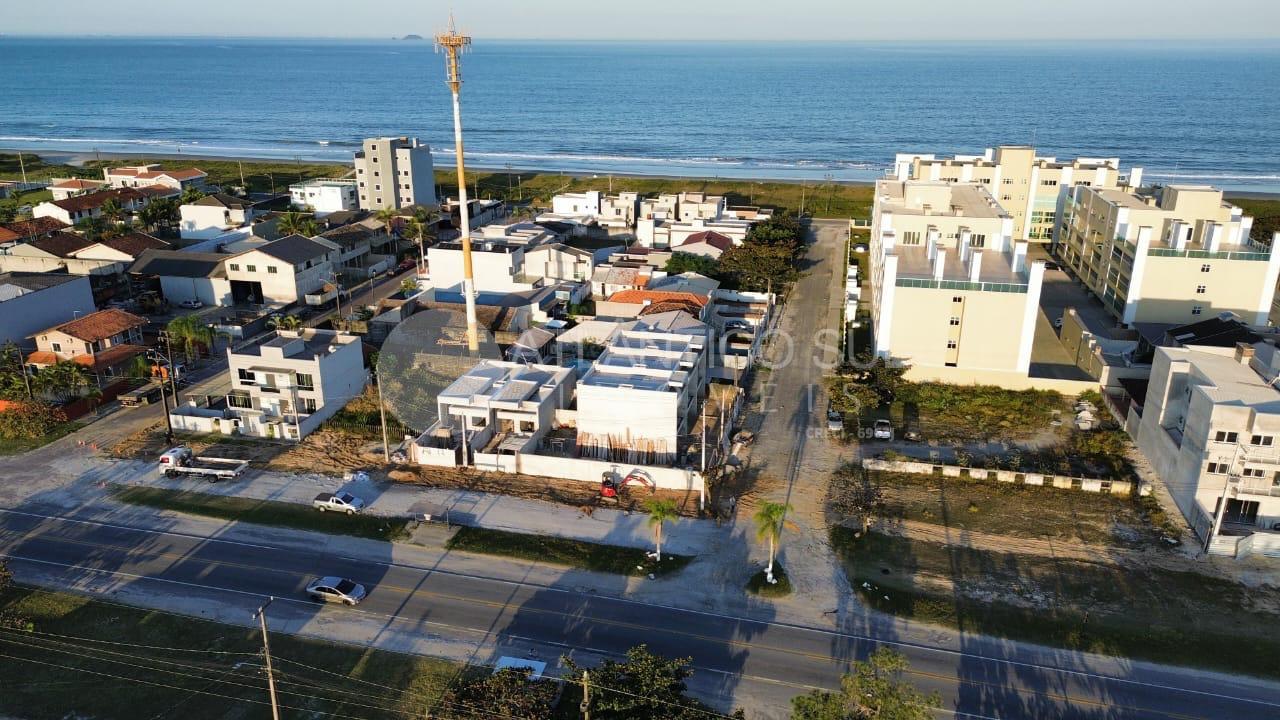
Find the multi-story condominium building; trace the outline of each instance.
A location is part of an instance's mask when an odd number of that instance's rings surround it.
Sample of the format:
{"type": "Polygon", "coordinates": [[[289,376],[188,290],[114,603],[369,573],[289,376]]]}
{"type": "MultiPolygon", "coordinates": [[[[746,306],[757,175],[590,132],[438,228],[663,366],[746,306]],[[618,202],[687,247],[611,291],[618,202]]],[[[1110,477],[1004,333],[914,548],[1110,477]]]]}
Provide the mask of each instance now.
{"type": "Polygon", "coordinates": [[[639,218],[661,218],[674,219],[678,218],[679,195],[673,194],[664,194],[651,198],[645,198],[640,201],[639,218]]]}
{"type": "Polygon", "coordinates": [[[876,356],[910,365],[916,377],[948,376],[944,368],[957,368],[971,373],[970,377],[998,383],[1001,373],[1028,374],[1044,266],[1044,262],[1028,262],[1026,243],[1012,240],[1012,218],[995,200],[982,184],[881,180],[876,185],[870,248],[873,328],[876,356]]]}
{"type": "Polygon", "coordinates": [[[438,394],[438,420],[418,439],[414,453],[420,463],[445,465],[472,464],[474,452],[509,455],[534,452],[555,423],[555,410],[569,407],[573,396],[575,374],[571,368],[483,359],[438,394]]]}
{"type": "Polygon", "coordinates": [[[681,441],[694,425],[707,379],[708,338],[700,334],[618,329],[607,339],[604,350],[579,382],[577,394],[577,446],[579,455],[626,462],[672,462],[682,448],[681,441]]]}
{"type": "Polygon", "coordinates": [[[678,195],[678,215],[680,220],[686,221],[701,220],[716,221],[720,220],[726,209],[726,200],[724,196],[712,195],[702,192],[683,192],[678,195]]]}
{"type": "Polygon", "coordinates": [[[291,205],[300,209],[310,208],[319,218],[337,212],[354,210],[360,207],[356,180],[346,179],[318,178],[290,185],[291,205]]]}
{"type": "Polygon", "coordinates": [[[365,210],[396,209],[412,206],[433,206],[437,204],[434,181],[433,162],[429,146],[420,143],[417,138],[399,137],[365,139],[362,151],[356,152],[354,161],[360,208],[365,210]]]}
{"type": "Polygon", "coordinates": [[[1031,146],[1001,146],[987,151],[982,155],[957,155],[953,157],[938,157],[932,154],[898,154],[895,159],[895,177],[899,180],[914,180],[983,184],[1013,219],[1013,238],[1048,243],[1052,238],[1060,189],[1076,186],[1102,188],[1139,187],[1142,169],[1134,168],[1127,177],[1120,175],[1119,158],[1079,158],[1069,161],[1059,161],[1055,158],[1037,156],[1031,146]]]}
{"type": "Polygon", "coordinates": [[[1139,449],[1150,462],[1186,518],[1211,552],[1240,556],[1257,553],[1280,556],[1280,442],[1280,391],[1276,387],[1280,364],[1280,353],[1274,345],[1261,342],[1253,344],[1238,343],[1233,354],[1202,348],[1159,347],[1155,352],[1147,394],[1136,434],[1139,449]]]}
{"type": "Polygon", "coordinates": [[[1264,246],[1249,239],[1252,220],[1239,208],[1223,202],[1222,191],[1211,187],[1169,185],[1152,194],[1137,194],[1120,190],[1078,186],[1064,195],[1054,251],[1122,323],[1185,323],[1230,310],[1250,324],[1265,324],[1272,306],[1280,265],[1277,242],[1264,246]]]}
{"type": "Polygon", "coordinates": [[[608,195],[596,190],[577,193],[565,193],[553,196],[551,214],[568,218],[594,219],[599,226],[610,228],[629,228],[634,226],[639,205],[639,195],[634,192],[621,192],[616,195],[608,195]]]}
{"type": "MultiPolygon", "coordinates": [[[[363,391],[367,379],[359,336],[329,330],[307,329],[298,331],[275,331],[245,346],[227,349],[228,369],[233,388],[227,396],[224,419],[236,419],[239,433],[253,436],[298,439],[304,437],[363,391]]],[[[180,408],[173,417],[203,414],[180,408]]]]}

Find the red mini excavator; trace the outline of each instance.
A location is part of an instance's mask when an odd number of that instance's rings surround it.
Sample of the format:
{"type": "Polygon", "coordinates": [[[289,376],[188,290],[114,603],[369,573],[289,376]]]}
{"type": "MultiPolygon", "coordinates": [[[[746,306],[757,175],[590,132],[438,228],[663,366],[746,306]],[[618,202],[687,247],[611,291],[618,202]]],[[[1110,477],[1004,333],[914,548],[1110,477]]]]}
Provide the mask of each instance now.
{"type": "Polygon", "coordinates": [[[629,474],[619,479],[618,473],[608,471],[602,474],[600,489],[600,495],[604,498],[617,498],[620,493],[624,492],[627,485],[632,484],[638,484],[648,487],[651,493],[656,492],[656,486],[648,474],[640,470],[632,470],[629,474]]]}

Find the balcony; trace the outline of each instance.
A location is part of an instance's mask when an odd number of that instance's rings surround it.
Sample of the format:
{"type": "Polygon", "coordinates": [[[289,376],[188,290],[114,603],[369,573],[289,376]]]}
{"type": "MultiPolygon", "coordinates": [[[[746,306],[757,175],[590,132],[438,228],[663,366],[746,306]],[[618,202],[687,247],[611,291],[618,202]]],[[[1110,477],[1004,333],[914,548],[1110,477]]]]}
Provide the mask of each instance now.
{"type": "Polygon", "coordinates": [[[1247,477],[1242,477],[1235,484],[1236,489],[1239,494],[1261,496],[1280,497],[1280,485],[1277,485],[1275,480],[1269,478],[1247,477]]]}

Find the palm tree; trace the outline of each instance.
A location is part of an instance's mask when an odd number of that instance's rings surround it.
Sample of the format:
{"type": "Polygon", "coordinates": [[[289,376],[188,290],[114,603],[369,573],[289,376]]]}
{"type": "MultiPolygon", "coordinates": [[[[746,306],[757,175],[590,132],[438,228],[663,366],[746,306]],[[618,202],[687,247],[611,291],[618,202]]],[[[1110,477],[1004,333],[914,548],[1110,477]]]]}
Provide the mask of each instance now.
{"type": "Polygon", "coordinates": [[[661,562],[662,536],[662,531],[665,523],[675,520],[678,516],[676,505],[670,500],[653,498],[646,501],[645,506],[649,514],[648,523],[654,531],[656,549],[655,558],[657,562],[661,562]]]}
{"type": "Polygon", "coordinates": [[[414,209],[414,215],[408,227],[412,229],[413,234],[409,237],[414,237],[418,240],[420,266],[419,273],[425,272],[426,266],[424,242],[427,237],[435,234],[428,228],[434,228],[440,214],[437,210],[420,207],[414,209]]]}
{"type": "Polygon", "coordinates": [[[199,189],[193,186],[189,186],[183,190],[180,199],[180,204],[191,204],[204,197],[205,193],[199,189]]]}
{"type": "Polygon", "coordinates": [[[161,226],[170,227],[179,220],[179,212],[178,205],[173,198],[159,198],[148,203],[139,213],[139,218],[147,230],[161,226]]]}
{"type": "Polygon", "coordinates": [[[100,209],[101,215],[104,219],[113,224],[119,224],[125,215],[125,211],[120,205],[117,199],[113,198],[109,198],[103,204],[100,209]]]}
{"type": "Polygon", "coordinates": [[[400,288],[401,292],[405,295],[409,295],[418,291],[418,283],[416,279],[412,278],[406,278],[401,281],[400,288]]]}
{"type": "Polygon", "coordinates": [[[206,325],[200,322],[197,316],[191,315],[183,315],[175,318],[168,323],[166,327],[172,342],[177,342],[183,350],[184,354],[188,361],[191,360],[196,351],[197,345],[202,344],[207,347],[211,347],[213,342],[213,331],[206,325]]]}
{"type": "Polygon", "coordinates": [[[107,224],[101,216],[90,216],[82,219],[75,223],[76,229],[82,232],[88,240],[96,240],[107,228],[107,224]]]}
{"type": "Polygon", "coordinates": [[[758,539],[767,539],[769,544],[769,559],[766,571],[766,578],[770,584],[775,582],[773,574],[777,545],[786,515],[791,509],[791,505],[783,503],[764,502],[753,517],[756,524],[758,539]]]}
{"type": "Polygon", "coordinates": [[[305,214],[296,212],[288,212],[281,215],[277,225],[278,231],[283,235],[299,234],[309,237],[313,237],[319,234],[319,227],[315,220],[305,214]]]}
{"type": "Polygon", "coordinates": [[[276,330],[296,330],[302,327],[302,320],[295,315],[291,315],[276,316],[269,319],[266,324],[268,328],[276,330]]]}
{"type": "Polygon", "coordinates": [[[68,360],[61,360],[52,365],[41,368],[31,379],[32,388],[35,392],[64,401],[81,393],[83,389],[88,387],[93,383],[82,365],[68,360]]]}
{"type": "Polygon", "coordinates": [[[390,237],[393,233],[393,225],[399,214],[397,210],[393,208],[384,208],[377,211],[375,215],[376,220],[383,223],[387,237],[390,237]]]}

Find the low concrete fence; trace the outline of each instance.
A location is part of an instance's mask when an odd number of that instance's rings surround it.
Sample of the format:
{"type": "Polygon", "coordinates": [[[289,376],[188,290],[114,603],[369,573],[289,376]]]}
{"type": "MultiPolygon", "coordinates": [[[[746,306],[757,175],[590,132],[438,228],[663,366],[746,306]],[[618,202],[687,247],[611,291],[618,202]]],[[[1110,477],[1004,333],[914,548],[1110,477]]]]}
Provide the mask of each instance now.
{"type": "Polygon", "coordinates": [[[699,471],[668,467],[631,464],[584,458],[570,458],[557,456],[529,454],[505,455],[481,453],[473,453],[474,467],[479,470],[515,473],[530,475],[599,483],[604,473],[612,473],[620,479],[633,471],[646,473],[658,488],[683,491],[705,492],[704,479],[699,471]]]}
{"type": "MultiPolygon", "coordinates": [[[[966,478],[976,480],[993,480],[1001,482],[1038,486],[1046,486],[1062,489],[1127,496],[1133,493],[1133,483],[1126,480],[1110,480],[1039,473],[973,468],[916,461],[888,460],[872,458],[862,459],[862,467],[871,470],[931,475],[939,474],[943,477],[966,478]]],[[[1139,483],[1138,494],[1142,496],[1150,495],[1151,489],[1148,483],[1139,483]]]]}

